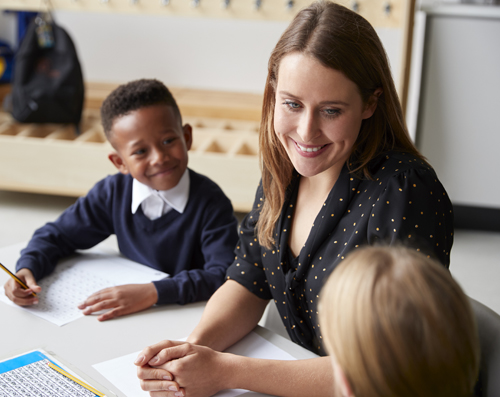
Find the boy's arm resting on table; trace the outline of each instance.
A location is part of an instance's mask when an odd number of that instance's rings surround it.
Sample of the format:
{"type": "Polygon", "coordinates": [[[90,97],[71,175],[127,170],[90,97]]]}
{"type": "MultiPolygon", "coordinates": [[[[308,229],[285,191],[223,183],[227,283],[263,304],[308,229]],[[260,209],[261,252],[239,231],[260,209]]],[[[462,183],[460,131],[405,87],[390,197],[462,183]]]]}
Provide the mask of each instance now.
{"type": "Polygon", "coordinates": [[[87,249],[99,243],[114,233],[112,229],[111,212],[108,207],[107,191],[102,188],[102,180],[84,197],[79,198],[77,202],[64,211],[56,221],[47,223],[36,231],[26,247],[21,252],[21,256],[16,265],[16,271],[26,267],[32,272],[35,279],[39,280],[53,271],[58,261],[62,258],[72,254],[78,249],[87,249]]]}
{"type": "Polygon", "coordinates": [[[177,385],[184,391],[184,395],[190,397],[211,395],[220,390],[228,388],[242,388],[275,395],[293,396],[314,395],[322,396],[330,394],[332,386],[331,364],[329,358],[319,358],[310,360],[288,361],[263,360],[237,356],[220,352],[238,341],[256,326],[268,302],[257,297],[237,282],[229,280],[219,289],[209,301],[199,324],[188,338],[188,343],[182,342],[164,341],[143,350],[137,359],[138,375],[144,390],[168,390],[169,386],[177,385]],[[164,375],[172,377],[171,381],[165,379],[164,375]],[[156,363],[150,360],[157,358],[156,363]]]}
{"type": "Polygon", "coordinates": [[[156,303],[161,304],[167,304],[176,303],[181,305],[193,302],[208,300],[213,293],[223,282],[227,266],[214,266],[207,269],[199,269],[185,270],[172,277],[152,282],[157,292],[158,298],[156,303]]]}
{"type": "Polygon", "coordinates": [[[191,268],[190,264],[183,264],[186,269],[171,277],[153,282],[158,292],[158,304],[166,304],[173,303],[184,304],[199,301],[208,300],[212,295],[224,282],[227,269],[234,259],[234,249],[238,240],[237,233],[237,221],[233,214],[233,210],[230,201],[224,195],[219,199],[210,201],[209,205],[203,210],[203,220],[198,242],[204,259],[203,268],[191,268]]]}

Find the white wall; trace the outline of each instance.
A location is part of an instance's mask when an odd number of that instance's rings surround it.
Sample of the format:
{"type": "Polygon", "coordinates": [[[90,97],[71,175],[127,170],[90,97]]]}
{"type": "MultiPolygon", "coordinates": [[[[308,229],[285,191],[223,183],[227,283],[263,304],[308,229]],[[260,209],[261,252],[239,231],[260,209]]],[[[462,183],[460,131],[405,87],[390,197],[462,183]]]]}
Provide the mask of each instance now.
{"type": "MultiPolygon", "coordinates": [[[[269,55],[288,23],[271,21],[211,19],[142,15],[108,14],[59,11],[54,13],[56,21],[68,30],[75,41],[82,65],[84,77],[87,81],[119,83],[139,78],[157,78],[171,86],[245,92],[261,93],[265,83],[269,55]]],[[[388,53],[397,84],[399,73],[402,35],[400,30],[387,28],[377,30],[388,53]]],[[[10,17],[0,16],[0,38],[15,36],[4,21],[10,17]]]]}

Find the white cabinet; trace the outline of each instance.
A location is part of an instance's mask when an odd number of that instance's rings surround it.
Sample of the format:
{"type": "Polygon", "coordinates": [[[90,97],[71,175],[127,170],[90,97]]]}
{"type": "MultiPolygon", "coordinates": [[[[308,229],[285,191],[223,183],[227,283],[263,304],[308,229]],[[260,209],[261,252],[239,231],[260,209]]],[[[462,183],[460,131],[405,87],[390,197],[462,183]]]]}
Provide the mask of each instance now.
{"type": "Polygon", "coordinates": [[[494,219],[500,230],[500,40],[500,7],[492,6],[443,5],[424,8],[426,13],[425,36],[419,111],[417,126],[417,146],[435,168],[453,203],[458,210],[456,215],[461,216],[463,210],[488,210],[489,223],[494,219]]]}

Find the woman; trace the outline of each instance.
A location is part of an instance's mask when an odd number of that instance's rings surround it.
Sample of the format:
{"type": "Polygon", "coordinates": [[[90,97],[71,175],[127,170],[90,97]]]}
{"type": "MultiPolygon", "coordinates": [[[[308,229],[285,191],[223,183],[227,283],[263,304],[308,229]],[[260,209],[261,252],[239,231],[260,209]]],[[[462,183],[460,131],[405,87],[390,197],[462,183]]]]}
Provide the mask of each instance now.
{"type": "Polygon", "coordinates": [[[188,396],[210,395],[221,389],[237,387],[277,395],[329,395],[331,388],[331,363],[326,357],[296,362],[278,362],[246,359],[218,353],[239,340],[256,326],[270,298],[275,301],[291,340],[321,355],[325,354],[317,318],[317,302],[324,277],[353,249],[382,240],[389,243],[401,240],[448,266],[453,236],[451,205],[445,191],[432,170],[409,139],[385,53],[379,39],[371,25],[359,15],[335,3],[318,2],[299,12],[278,42],[270,58],[260,135],[260,150],[262,158],[262,182],[257,191],[254,207],[242,223],[235,261],[227,273],[228,280],[210,299],[200,323],[188,338],[188,344],[165,341],[144,350],[137,361],[138,375],[145,390],[165,390],[154,394],[159,396],[183,393],[188,396]],[[149,365],[162,365],[162,369],[149,368],[149,365]],[[149,361],[155,355],[158,361],[149,361]]]}
{"type": "Polygon", "coordinates": [[[479,344],[474,316],[468,299],[449,273],[433,260],[402,247],[369,247],[354,251],[330,276],[321,291],[320,308],[320,322],[325,343],[332,360],[337,395],[344,397],[350,396],[393,397],[403,396],[412,397],[470,397],[478,374],[479,358],[479,344]]]}

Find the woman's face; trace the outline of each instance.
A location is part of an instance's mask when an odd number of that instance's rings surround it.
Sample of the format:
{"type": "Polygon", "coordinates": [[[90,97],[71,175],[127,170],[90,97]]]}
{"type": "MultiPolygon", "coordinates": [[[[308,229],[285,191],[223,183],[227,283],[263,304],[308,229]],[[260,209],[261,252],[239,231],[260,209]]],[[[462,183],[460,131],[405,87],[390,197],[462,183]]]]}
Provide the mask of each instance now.
{"type": "Polygon", "coordinates": [[[376,101],[369,101],[369,105],[364,104],[356,84],[350,80],[341,72],[324,66],[313,57],[299,53],[291,53],[283,58],[279,66],[274,117],[274,129],[297,172],[303,176],[310,177],[325,173],[333,173],[338,175],[349,156],[360,131],[362,120],[371,117],[376,107],[376,101]]]}

